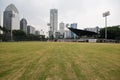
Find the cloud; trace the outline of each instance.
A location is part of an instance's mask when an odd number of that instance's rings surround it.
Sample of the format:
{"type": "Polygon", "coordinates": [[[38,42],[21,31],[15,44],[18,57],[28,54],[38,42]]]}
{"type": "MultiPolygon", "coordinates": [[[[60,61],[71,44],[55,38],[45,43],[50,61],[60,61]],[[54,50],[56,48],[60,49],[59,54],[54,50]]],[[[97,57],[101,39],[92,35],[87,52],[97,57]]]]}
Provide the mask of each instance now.
{"type": "Polygon", "coordinates": [[[108,10],[112,13],[111,14],[108,18],[108,25],[116,25],[120,24],[120,19],[119,17],[120,13],[119,6],[120,0],[0,0],[0,13],[4,13],[3,12],[5,8],[5,7],[11,3],[15,4],[15,5],[18,9],[20,13],[21,18],[23,17],[27,19],[29,24],[33,25],[37,28],[35,29],[43,29],[47,32],[48,31],[48,27],[47,24],[49,21],[50,10],[51,8],[55,8],[58,9],[59,22],[63,21],[63,22],[67,23],[71,23],[76,22],[78,23],[78,28],[93,27],[97,26],[104,27],[104,18],[102,17],[102,13],[108,10]]]}

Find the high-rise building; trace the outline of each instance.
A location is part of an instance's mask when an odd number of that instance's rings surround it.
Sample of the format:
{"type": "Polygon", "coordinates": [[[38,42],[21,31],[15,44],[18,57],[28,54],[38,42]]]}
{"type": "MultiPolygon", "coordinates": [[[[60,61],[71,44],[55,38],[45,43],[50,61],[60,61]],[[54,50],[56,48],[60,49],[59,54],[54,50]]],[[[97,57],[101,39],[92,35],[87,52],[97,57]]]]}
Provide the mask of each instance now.
{"type": "Polygon", "coordinates": [[[59,30],[61,39],[62,38],[64,38],[65,30],[65,26],[63,22],[62,21],[59,25],[59,30]]]}
{"type": "Polygon", "coordinates": [[[35,32],[35,28],[29,25],[27,27],[27,34],[33,34],[34,36],[35,32]]]}
{"type": "Polygon", "coordinates": [[[24,31],[27,35],[27,21],[24,17],[22,20],[21,18],[20,25],[20,30],[24,31]]]}
{"type": "Polygon", "coordinates": [[[63,22],[62,21],[59,25],[59,30],[61,34],[63,34],[65,29],[65,26],[63,22]]]}
{"type": "Polygon", "coordinates": [[[1,12],[0,15],[0,26],[2,26],[1,23],[1,12]]]}
{"type": "MultiPolygon", "coordinates": [[[[77,29],[77,23],[73,23],[69,26],[72,28],[77,29]]],[[[76,34],[71,31],[70,35],[71,37],[72,38],[76,38],[76,34]]]]}
{"type": "Polygon", "coordinates": [[[9,30],[16,30],[20,29],[19,22],[20,24],[19,17],[19,13],[17,9],[14,5],[15,4],[12,4],[8,5],[4,12],[3,17],[3,27],[4,27],[9,30]]]}
{"type": "Polygon", "coordinates": [[[55,38],[56,38],[56,34],[58,29],[58,10],[56,9],[51,9],[50,12],[50,26],[49,37],[53,37],[52,36],[55,38]]]}

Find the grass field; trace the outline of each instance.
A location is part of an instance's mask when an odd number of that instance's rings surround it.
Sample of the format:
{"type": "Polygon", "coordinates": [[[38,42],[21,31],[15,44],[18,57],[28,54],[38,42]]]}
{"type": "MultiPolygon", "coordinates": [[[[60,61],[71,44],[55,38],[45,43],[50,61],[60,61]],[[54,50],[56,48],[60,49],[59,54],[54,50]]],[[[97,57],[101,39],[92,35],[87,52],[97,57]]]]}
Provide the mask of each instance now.
{"type": "Polygon", "coordinates": [[[75,43],[67,42],[69,43],[59,42],[9,42],[3,43],[1,41],[0,46],[0,80],[120,80],[120,44],[112,44],[106,43],[108,44],[104,44],[98,43],[100,44],[94,43],[75,43]]]}

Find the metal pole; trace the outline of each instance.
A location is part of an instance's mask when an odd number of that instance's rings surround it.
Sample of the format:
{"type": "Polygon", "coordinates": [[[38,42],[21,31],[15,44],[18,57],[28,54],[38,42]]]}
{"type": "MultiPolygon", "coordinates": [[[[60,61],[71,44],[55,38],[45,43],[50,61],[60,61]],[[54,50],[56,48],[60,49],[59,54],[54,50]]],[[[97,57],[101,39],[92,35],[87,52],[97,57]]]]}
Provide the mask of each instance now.
{"type": "Polygon", "coordinates": [[[107,39],[107,15],[105,18],[105,39],[107,39]]]}
{"type": "Polygon", "coordinates": [[[10,32],[11,36],[10,34],[11,38],[11,42],[12,40],[12,26],[10,32]]]}
{"type": "MultiPolygon", "coordinates": [[[[12,24],[11,22],[10,28],[10,36],[12,42],[12,24]]],[[[11,14],[11,21],[12,21],[13,14],[11,14]]]]}

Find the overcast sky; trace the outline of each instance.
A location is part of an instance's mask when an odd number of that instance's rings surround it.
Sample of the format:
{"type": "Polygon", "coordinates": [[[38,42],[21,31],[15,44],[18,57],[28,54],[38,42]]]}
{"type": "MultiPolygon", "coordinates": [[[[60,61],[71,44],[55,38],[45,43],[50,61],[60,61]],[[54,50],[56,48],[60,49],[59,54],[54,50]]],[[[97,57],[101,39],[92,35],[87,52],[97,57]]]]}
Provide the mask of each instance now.
{"type": "Polygon", "coordinates": [[[106,11],[110,11],[110,16],[108,16],[108,26],[116,25],[120,25],[120,0],[0,0],[0,10],[1,20],[2,18],[3,12],[8,5],[12,3],[15,5],[19,12],[20,18],[20,19],[24,17],[25,18],[27,19],[28,23],[28,24],[32,25],[38,30],[39,30],[43,29],[45,32],[48,31],[48,27],[47,24],[49,21],[50,9],[54,8],[58,9],[58,14],[59,22],[70,23],[78,23],[78,28],[81,29],[88,27],[94,27],[98,26],[100,27],[104,27],[104,18],[102,17],[102,13],[106,11]]]}

